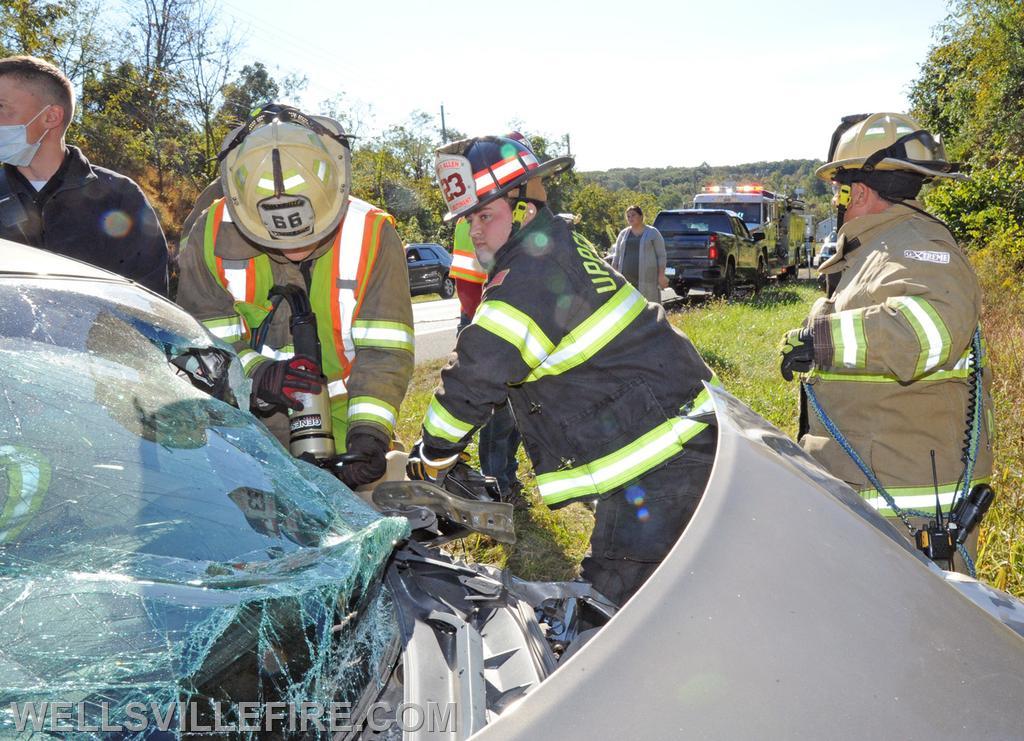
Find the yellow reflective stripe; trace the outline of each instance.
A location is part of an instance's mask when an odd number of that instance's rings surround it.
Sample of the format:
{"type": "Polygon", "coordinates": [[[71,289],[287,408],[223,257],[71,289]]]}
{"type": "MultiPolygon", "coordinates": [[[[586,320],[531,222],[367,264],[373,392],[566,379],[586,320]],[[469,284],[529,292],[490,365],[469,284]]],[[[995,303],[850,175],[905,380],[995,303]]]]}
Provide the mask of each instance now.
{"type": "MultiPolygon", "coordinates": [[[[936,501],[935,485],[917,487],[904,487],[886,488],[887,492],[892,496],[897,506],[902,509],[915,509],[923,511],[934,512],[936,501]]],[[[896,516],[888,504],[878,491],[872,488],[859,491],[860,496],[875,509],[885,516],[896,516]]],[[[948,512],[955,497],[962,488],[957,488],[957,483],[953,482],[938,486],[939,500],[943,512],[948,512]]],[[[972,480],[968,490],[980,483],[989,483],[989,477],[972,480]]]]}
{"type": "Polygon", "coordinates": [[[622,448],[589,463],[566,470],[537,475],[537,482],[543,501],[549,506],[586,496],[597,495],[620,488],[681,451],[686,443],[707,427],[707,423],[698,422],[691,418],[713,411],[713,403],[707,390],[702,390],[694,400],[694,407],[687,416],[676,417],[662,423],[622,448]]]}
{"type": "Polygon", "coordinates": [[[474,254],[467,254],[457,250],[453,252],[453,260],[449,272],[451,276],[462,280],[481,284],[485,282],[487,274],[476,258],[474,254]]]}
{"type": "Polygon", "coordinates": [[[349,426],[358,421],[374,422],[385,427],[389,433],[393,431],[398,411],[388,403],[376,398],[367,396],[361,396],[349,399],[348,410],[348,418],[349,426]]]}
{"type": "Polygon", "coordinates": [[[3,509],[0,513],[0,544],[13,541],[30,522],[35,514],[41,507],[51,479],[51,467],[45,457],[29,449],[7,445],[0,445],[0,470],[6,474],[8,488],[3,509]]]}
{"type": "Polygon", "coordinates": [[[287,360],[295,356],[293,345],[286,345],[276,349],[265,345],[260,349],[260,354],[264,357],[274,360],[287,360]]]}
{"type": "Polygon", "coordinates": [[[834,350],[833,367],[862,368],[866,366],[867,344],[863,323],[863,311],[858,309],[835,313],[830,318],[830,325],[834,350]]]}
{"type": "Polygon", "coordinates": [[[951,340],[948,330],[941,318],[928,301],[916,296],[893,297],[888,301],[895,305],[913,328],[917,336],[921,350],[914,376],[919,376],[936,367],[945,363],[949,355],[951,340]]]}
{"type": "Polygon", "coordinates": [[[595,355],[612,340],[647,307],[646,299],[633,286],[627,285],[621,288],[597,310],[575,328],[569,331],[556,348],[527,376],[526,381],[534,381],[545,376],[561,374],[583,363],[595,355]]]}
{"type": "Polygon", "coordinates": [[[210,333],[226,342],[231,343],[241,340],[248,333],[248,329],[243,319],[238,315],[227,317],[202,320],[202,323],[210,333]]]}
{"type": "Polygon", "coordinates": [[[352,336],[356,347],[366,347],[395,348],[409,351],[413,351],[414,336],[412,328],[405,324],[397,322],[358,320],[353,323],[352,336]]]}
{"type": "MultiPolygon", "coordinates": [[[[839,369],[825,370],[814,368],[806,374],[808,378],[844,382],[891,383],[902,383],[897,377],[879,374],[868,374],[855,371],[844,371],[839,369]]],[[[916,379],[914,383],[939,381],[953,379],[967,379],[972,373],[970,362],[971,349],[967,349],[951,370],[938,370],[916,379]]],[[[987,363],[986,356],[982,356],[981,367],[985,367],[987,363]]]]}
{"type": "Polygon", "coordinates": [[[423,422],[423,427],[430,435],[452,442],[459,442],[473,429],[473,425],[458,419],[445,409],[435,395],[431,401],[423,422]]]}
{"type": "Polygon", "coordinates": [[[473,319],[473,324],[485,329],[513,345],[520,353],[528,368],[536,368],[551,353],[555,346],[547,337],[538,325],[526,314],[505,302],[495,301],[484,301],[479,307],[473,319]]]}
{"type": "Polygon", "coordinates": [[[238,353],[238,357],[244,372],[247,377],[251,377],[254,369],[261,363],[266,362],[266,358],[249,348],[243,348],[238,353]]]}

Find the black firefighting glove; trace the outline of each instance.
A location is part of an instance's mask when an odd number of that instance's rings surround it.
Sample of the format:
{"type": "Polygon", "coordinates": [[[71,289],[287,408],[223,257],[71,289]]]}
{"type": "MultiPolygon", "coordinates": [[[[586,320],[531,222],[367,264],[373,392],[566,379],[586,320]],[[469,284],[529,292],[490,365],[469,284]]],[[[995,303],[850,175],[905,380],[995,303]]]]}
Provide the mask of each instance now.
{"type": "Polygon", "coordinates": [[[253,374],[253,397],[267,405],[274,407],[285,407],[298,411],[303,408],[302,404],[294,395],[305,392],[316,394],[322,389],[322,375],[320,367],[313,359],[305,356],[297,355],[290,359],[266,362],[257,367],[253,374]]]}
{"type": "Polygon", "coordinates": [[[349,431],[346,441],[346,451],[333,466],[333,470],[339,479],[351,489],[376,481],[386,474],[387,466],[386,455],[390,446],[390,442],[383,433],[364,426],[349,431]]]}
{"type": "Polygon", "coordinates": [[[789,330],[784,336],[779,347],[782,358],[780,368],[781,375],[787,382],[792,381],[794,372],[805,373],[811,370],[814,362],[814,352],[813,335],[809,329],[805,328],[789,330]]]}
{"type": "Polygon", "coordinates": [[[446,453],[432,449],[421,440],[415,443],[408,459],[406,471],[410,480],[421,480],[440,485],[449,471],[456,465],[465,454],[460,452],[452,453],[446,453]]]}

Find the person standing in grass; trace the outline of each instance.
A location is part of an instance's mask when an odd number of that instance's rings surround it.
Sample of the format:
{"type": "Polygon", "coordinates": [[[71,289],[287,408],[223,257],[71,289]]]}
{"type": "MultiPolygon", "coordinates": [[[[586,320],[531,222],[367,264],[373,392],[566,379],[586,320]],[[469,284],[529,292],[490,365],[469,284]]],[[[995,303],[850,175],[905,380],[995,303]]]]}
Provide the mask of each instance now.
{"type": "Polygon", "coordinates": [[[665,273],[667,259],[664,240],[657,228],[645,224],[643,211],[639,205],[630,205],[624,213],[628,226],[619,233],[609,257],[612,266],[643,294],[647,300],[656,303],[661,303],[661,290],[668,287],[668,280],[665,273]]]}

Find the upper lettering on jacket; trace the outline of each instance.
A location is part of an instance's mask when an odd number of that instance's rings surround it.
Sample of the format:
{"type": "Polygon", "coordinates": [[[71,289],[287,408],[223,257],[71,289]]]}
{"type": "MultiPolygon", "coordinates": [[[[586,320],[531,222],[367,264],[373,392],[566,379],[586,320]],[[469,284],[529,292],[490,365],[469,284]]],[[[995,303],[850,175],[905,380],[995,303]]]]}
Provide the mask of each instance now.
{"type": "Polygon", "coordinates": [[[604,293],[617,290],[615,283],[609,272],[607,264],[592,250],[590,246],[575,233],[571,233],[578,254],[583,260],[582,265],[594,286],[597,293],[604,293]]]}

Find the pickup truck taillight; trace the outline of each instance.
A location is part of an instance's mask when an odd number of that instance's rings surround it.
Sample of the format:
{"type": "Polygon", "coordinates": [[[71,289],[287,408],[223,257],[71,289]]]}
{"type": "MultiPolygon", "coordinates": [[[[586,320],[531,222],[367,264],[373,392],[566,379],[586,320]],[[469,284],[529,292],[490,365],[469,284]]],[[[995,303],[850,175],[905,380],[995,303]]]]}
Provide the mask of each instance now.
{"type": "Polygon", "coordinates": [[[708,258],[711,260],[718,260],[718,238],[716,234],[710,234],[708,241],[708,258]]]}

